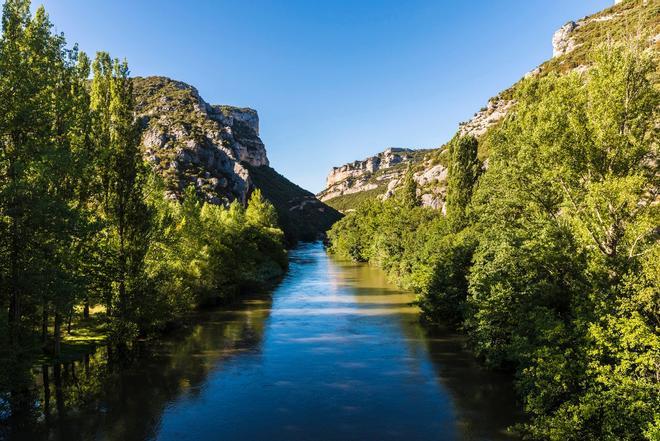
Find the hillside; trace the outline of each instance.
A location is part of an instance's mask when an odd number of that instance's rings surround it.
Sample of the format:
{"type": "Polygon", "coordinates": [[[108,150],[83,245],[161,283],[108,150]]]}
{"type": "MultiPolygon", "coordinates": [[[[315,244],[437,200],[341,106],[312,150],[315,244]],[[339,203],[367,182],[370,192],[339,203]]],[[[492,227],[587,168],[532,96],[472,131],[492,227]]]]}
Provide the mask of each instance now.
{"type": "Polygon", "coordinates": [[[265,147],[259,136],[259,118],[256,110],[222,105],[210,105],[201,98],[197,90],[188,84],[163,77],[133,78],[136,106],[142,129],[142,143],[144,157],[164,180],[169,199],[178,199],[187,186],[193,185],[198,195],[208,202],[218,205],[226,205],[235,200],[245,203],[253,189],[260,188],[265,197],[275,205],[281,225],[290,244],[300,240],[313,240],[321,236],[340,216],[335,210],[316,199],[313,195],[287,180],[270,167],[265,147]]]}
{"type": "MultiPolygon", "coordinates": [[[[458,124],[457,136],[471,135],[480,140],[479,155],[482,160],[488,157],[488,135],[491,129],[515,108],[515,102],[512,98],[525,79],[534,76],[542,77],[552,73],[564,74],[572,71],[585,72],[592,63],[588,55],[593,48],[609,39],[620,40],[630,35],[641,35],[650,47],[660,48],[660,2],[656,0],[629,0],[618,2],[613,6],[590,16],[565,24],[552,36],[553,57],[530,71],[521,80],[488,101],[470,120],[458,124]]],[[[379,174],[371,172],[365,165],[373,159],[388,155],[389,149],[370,158],[333,168],[328,176],[326,188],[317,195],[321,200],[341,211],[349,211],[357,207],[362,201],[373,198],[386,198],[395,192],[407,165],[398,164],[379,174]],[[347,170],[351,173],[336,173],[347,170]]],[[[447,143],[436,149],[408,153],[404,162],[411,163],[415,170],[415,178],[423,205],[443,209],[445,205],[445,182],[447,174],[445,156],[447,143]]]]}
{"type": "Polygon", "coordinates": [[[263,196],[275,206],[278,216],[280,226],[284,231],[288,242],[292,243],[297,240],[310,241],[319,239],[341,216],[336,210],[320,201],[313,194],[291,182],[272,168],[266,165],[258,166],[247,165],[253,187],[261,189],[263,196]]]}

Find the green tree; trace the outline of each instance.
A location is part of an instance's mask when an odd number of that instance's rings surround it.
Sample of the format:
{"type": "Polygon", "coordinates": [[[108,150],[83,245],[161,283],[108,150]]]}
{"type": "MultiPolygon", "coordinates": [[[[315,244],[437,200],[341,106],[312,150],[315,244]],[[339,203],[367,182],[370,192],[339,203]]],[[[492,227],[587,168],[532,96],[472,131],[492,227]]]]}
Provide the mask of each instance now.
{"type": "Polygon", "coordinates": [[[409,209],[420,205],[420,201],[417,192],[417,185],[414,176],[414,171],[411,163],[409,163],[402,181],[397,197],[403,206],[409,209]]]}
{"type": "Polygon", "coordinates": [[[474,186],[475,186],[481,170],[481,162],[477,159],[478,147],[478,141],[472,136],[461,136],[451,141],[449,149],[450,157],[450,162],[447,181],[446,212],[448,218],[452,226],[453,231],[459,231],[468,224],[466,211],[471,200],[474,186]]]}
{"type": "Polygon", "coordinates": [[[277,220],[277,214],[272,204],[265,199],[263,197],[260,189],[254,189],[249,200],[245,215],[248,223],[261,227],[268,228],[277,228],[278,223],[277,220]]]}
{"type": "Polygon", "coordinates": [[[69,248],[78,236],[80,210],[72,204],[74,194],[72,190],[81,179],[71,135],[75,121],[73,85],[76,81],[77,49],[65,50],[65,39],[60,35],[53,35],[52,26],[43,8],[38,8],[33,17],[29,12],[29,2],[11,1],[5,4],[3,14],[3,33],[0,51],[0,93],[4,97],[1,123],[2,165],[8,179],[1,188],[0,200],[7,230],[5,243],[7,278],[6,290],[9,294],[9,337],[15,344],[18,340],[22,318],[26,312],[32,316],[37,308],[41,308],[43,340],[47,338],[49,309],[54,309],[55,327],[54,351],[58,354],[62,317],[71,309],[82,281],[75,269],[77,261],[69,248]]]}
{"type": "Polygon", "coordinates": [[[575,74],[528,82],[521,88],[515,112],[496,134],[489,169],[479,185],[476,210],[483,233],[470,276],[470,313],[466,324],[478,353],[495,365],[508,364],[517,370],[526,408],[535,417],[527,429],[534,438],[558,439],[640,439],[659,409],[657,371],[652,366],[657,357],[657,321],[649,313],[649,304],[640,301],[650,293],[638,279],[647,267],[641,262],[657,242],[658,209],[654,204],[657,192],[657,175],[652,164],[657,164],[657,130],[653,128],[657,120],[658,94],[649,80],[656,68],[647,54],[633,47],[618,45],[601,47],[594,55],[595,65],[585,78],[575,74]]]}
{"type": "Polygon", "coordinates": [[[94,78],[92,84],[91,109],[95,112],[94,130],[98,154],[105,166],[101,174],[100,206],[103,211],[105,226],[103,246],[111,260],[106,302],[108,310],[116,319],[113,323],[113,331],[119,341],[130,340],[139,332],[136,317],[140,301],[140,296],[144,289],[144,259],[148,249],[151,226],[151,209],[147,206],[143,192],[146,170],[139,147],[139,133],[133,111],[134,106],[131,82],[127,63],[111,59],[107,53],[100,52],[93,64],[94,78]]]}

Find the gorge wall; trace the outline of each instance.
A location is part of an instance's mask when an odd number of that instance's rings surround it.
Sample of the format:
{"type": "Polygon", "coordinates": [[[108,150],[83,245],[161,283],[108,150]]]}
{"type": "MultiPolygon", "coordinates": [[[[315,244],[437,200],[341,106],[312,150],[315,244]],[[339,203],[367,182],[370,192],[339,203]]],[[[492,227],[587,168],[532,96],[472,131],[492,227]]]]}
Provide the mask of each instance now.
{"type": "Polygon", "coordinates": [[[195,88],[185,83],[164,77],[133,78],[136,109],[142,131],[142,146],[145,159],[162,178],[166,187],[166,197],[176,200],[180,198],[186,187],[193,186],[200,197],[208,203],[227,205],[236,199],[244,204],[254,188],[260,188],[264,196],[274,204],[282,227],[289,242],[318,239],[341,215],[320,201],[311,193],[293,184],[270,167],[266,149],[259,135],[259,118],[256,110],[223,105],[212,105],[203,100],[195,88]]]}

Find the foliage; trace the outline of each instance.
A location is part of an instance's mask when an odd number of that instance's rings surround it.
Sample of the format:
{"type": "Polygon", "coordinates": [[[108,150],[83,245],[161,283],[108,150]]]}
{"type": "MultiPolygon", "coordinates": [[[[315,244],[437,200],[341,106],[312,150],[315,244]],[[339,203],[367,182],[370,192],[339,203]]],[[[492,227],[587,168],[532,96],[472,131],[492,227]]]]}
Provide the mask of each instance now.
{"type": "Polygon", "coordinates": [[[193,186],[187,188],[182,203],[165,200],[160,196],[163,184],[154,177],[150,185],[154,187],[157,229],[162,233],[152,241],[146,257],[146,277],[149,284],[156,287],[142,310],[143,322],[149,324],[149,330],[158,330],[197,305],[230,300],[244,289],[262,286],[282,274],[288,264],[283,245],[283,233],[276,226],[273,206],[262,198],[258,190],[254,192],[246,210],[236,202],[227,208],[200,202],[193,186]]]}
{"type": "Polygon", "coordinates": [[[103,329],[111,346],[128,346],[139,336],[148,336],[179,320],[188,310],[210,301],[229,299],[244,289],[259,287],[283,273],[287,264],[284,240],[273,206],[255,190],[246,208],[236,203],[228,207],[202,204],[190,188],[181,202],[165,198],[165,186],[143,162],[133,89],[127,64],[100,51],[93,62],[75,47],[68,49],[63,35],[54,33],[43,6],[31,14],[29,0],[8,0],[4,3],[0,44],[0,256],[0,393],[11,398],[8,403],[12,413],[29,406],[27,371],[41,351],[60,358],[63,334],[82,336],[90,334],[80,329],[72,329],[72,324],[103,329]],[[103,311],[90,319],[90,308],[103,311]]]}
{"type": "Polygon", "coordinates": [[[517,106],[488,136],[489,168],[478,178],[477,145],[472,139],[453,140],[450,146],[447,217],[424,213],[424,209],[389,202],[368,202],[336,224],[330,233],[331,251],[348,258],[372,262],[386,268],[394,280],[417,291],[424,315],[431,323],[457,325],[467,333],[472,349],[489,367],[515,371],[520,396],[531,419],[518,429],[530,439],[569,440],[657,439],[660,416],[660,296],[658,230],[658,113],[660,94],[652,82],[658,65],[652,55],[633,44],[608,43],[592,53],[593,67],[587,74],[551,75],[525,80],[513,91],[517,106]]]}
{"type": "Polygon", "coordinates": [[[472,197],[473,189],[478,179],[481,167],[481,163],[477,158],[478,143],[475,137],[469,136],[464,136],[454,139],[451,144],[449,152],[451,156],[447,184],[446,208],[447,216],[454,231],[460,231],[467,223],[467,216],[466,211],[472,197]]]}
{"type": "Polygon", "coordinates": [[[414,171],[412,165],[409,164],[402,181],[401,187],[397,196],[401,204],[406,208],[411,209],[421,204],[417,193],[417,185],[414,179],[414,171]]]}
{"type": "Polygon", "coordinates": [[[272,204],[276,209],[279,226],[284,231],[287,245],[293,245],[299,241],[310,241],[319,239],[319,232],[326,232],[334,222],[341,218],[341,214],[333,208],[324,204],[320,204],[315,198],[313,194],[291,182],[272,168],[267,166],[254,167],[244,164],[249,170],[251,178],[255,187],[260,189],[262,196],[272,204]]]}

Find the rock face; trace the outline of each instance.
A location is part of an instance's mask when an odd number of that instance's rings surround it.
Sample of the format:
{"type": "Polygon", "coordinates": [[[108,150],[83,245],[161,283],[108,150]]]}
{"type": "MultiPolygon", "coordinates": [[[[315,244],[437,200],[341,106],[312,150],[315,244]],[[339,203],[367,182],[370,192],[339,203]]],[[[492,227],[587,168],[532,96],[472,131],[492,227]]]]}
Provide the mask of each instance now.
{"type": "MultiPolygon", "coordinates": [[[[608,14],[595,17],[585,18],[576,22],[570,21],[563,26],[554,33],[552,38],[553,58],[559,57],[573,51],[578,45],[574,37],[575,31],[580,28],[593,22],[599,22],[612,20],[615,16],[615,14],[608,14]]],[[[621,0],[615,2],[615,4],[621,3],[621,0]]]]}
{"type": "Polygon", "coordinates": [[[226,205],[235,200],[245,203],[253,188],[260,188],[265,196],[274,195],[272,188],[262,188],[275,184],[278,188],[278,199],[273,202],[280,216],[280,223],[287,226],[286,233],[291,242],[301,239],[314,239],[328,227],[340,214],[315,199],[313,194],[297,187],[271,169],[264,144],[259,136],[259,118],[256,110],[222,105],[210,105],[201,98],[197,90],[188,84],[163,77],[133,78],[136,112],[142,128],[142,145],[144,157],[165,182],[168,198],[177,200],[188,186],[194,186],[199,196],[210,203],[226,205]],[[289,214],[289,204],[296,205],[300,199],[312,199],[311,204],[316,206],[311,216],[306,213],[306,220],[296,214],[289,214]],[[299,237],[297,222],[304,222],[318,227],[318,231],[305,231],[305,237],[299,237]],[[254,174],[261,172],[260,186],[253,182],[254,174]]]}
{"type": "Polygon", "coordinates": [[[367,173],[372,173],[382,169],[386,169],[410,159],[410,154],[414,151],[410,149],[392,147],[376,155],[361,161],[357,161],[338,167],[334,167],[326,179],[326,187],[330,187],[350,177],[357,178],[367,173]]]}
{"type": "Polygon", "coordinates": [[[235,199],[245,202],[251,187],[249,173],[244,165],[265,166],[269,164],[265,147],[258,135],[258,114],[252,109],[210,105],[203,100],[195,88],[187,84],[162,77],[134,78],[134,90],[136,101],[136,110],[142,126],[142,143],[146,160],[165,178],[170,198],[177,198],[187,186],[194,185],[199,194],[209,202],[217,204],[230,202],[235,199]]]}
{"type": "Polygon", "coordinates": [[[478,138],[485,134],[487,130],[503,118],[504,118],[516,101],[498,98],[490,99],[487,105],[479,111],[467,122],[460,123],[458,132],[460,136],[470,135],[478,138]]]}
{"type": "Polygon", "coordinates": [[[389,148],[384,151],[368,158],[333,168],[327,178],[327,187],[316,196],[331,205],[340,200],[362,192],[371,191],[373,196],[383,200],[393,197],[407,170],[409,163],[414,167],[413,177],[418,187],[418,193],[423,205],[435,208],[442,208],[444,201],[444,187],[442,183],[446,178],[447,170],[444,166],[426,158],[427,154],[433,150],[421,150],[397,148],[389,148]]]}
{"type": "Polygon", "coordinates": [[[572,51],[575,46],[575,41],[571,37],[572,32],[579,26],[574,21],[570,21],[555,32],[552,38],[553,53],[553,57],[557,57],[565,54],[572,51]]]}
{"type": "MultiPolygon", "coordinates": [[[[413,173],[413,178],[417,186],[417,195],[420,199],[421,205],[435,209],[444,209],[446,189],[445,183],[447,176],[447,168],[441,164],[433,164],[433,161],[425,160],[420,164],[418,164],[419,170],[413,173]]],[[[387,191],[383,194],[378,197],[384,200],[394,196],[403,178],[403,172],[398,176],[392,178],[388,184],[387,191]]]]}
{"type": "Polygon", "coordinates": [[[400,169],[393,173],[386,172],[397,165],[411,161],[414,156],[415,150],[403,148],[396,148],[392,147],[376,155],[341,166],[332,168],[326,179],[326,188],[317,195],[321,201],[325,201],[340,196],[376,189],[385,185],[395,176],[399,177],[400,169]],[[374,175],[378,172],[378,176],[374,175]]]}

